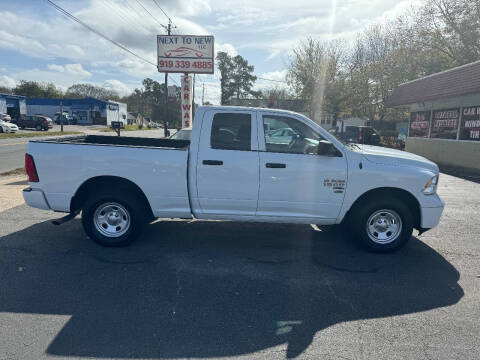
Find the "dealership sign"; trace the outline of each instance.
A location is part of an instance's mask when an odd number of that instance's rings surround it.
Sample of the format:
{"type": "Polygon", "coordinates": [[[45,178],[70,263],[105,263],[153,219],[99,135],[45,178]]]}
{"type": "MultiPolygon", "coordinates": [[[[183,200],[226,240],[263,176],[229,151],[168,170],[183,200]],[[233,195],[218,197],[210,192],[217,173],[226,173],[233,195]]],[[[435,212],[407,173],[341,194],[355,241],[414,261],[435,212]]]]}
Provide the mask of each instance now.
{"type": "Polygon", "coordinates": [[[174,35],[157,35],[157,66],[159,72],[174,73],[187,73],[214,74],[214,36],[174,35]]]}

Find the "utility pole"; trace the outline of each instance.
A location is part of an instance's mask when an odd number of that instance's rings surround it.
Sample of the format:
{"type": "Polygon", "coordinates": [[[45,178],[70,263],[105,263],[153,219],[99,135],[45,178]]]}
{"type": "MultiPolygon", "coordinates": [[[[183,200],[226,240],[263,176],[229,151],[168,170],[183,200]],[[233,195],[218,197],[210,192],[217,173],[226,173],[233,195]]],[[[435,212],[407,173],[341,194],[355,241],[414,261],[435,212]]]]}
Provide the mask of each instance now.
{"type": "Polygon", "coordinates": [[[63,132],[64,131],[63,126],[64,122],[63,109],[63,104],[61,100],[60,103],[60,111],[61,127],[61,132],[63,132]]]}
{"type": "MultiPolygon", "coordinates": [[[[165,72],[165,106],[164,125],[164,137],[167,137],[167,133],[168,113],[168,74],[169,73],[165,72]]],[[[171,35],[171,21],[169,18],[168,26],[166,27],[167,31],[167,35],[171,35]]]]}
{"type": "Polygon", "coordinates": [[[202,82],[202,107],[204,104],[204,98],[205,88],[205,84],[206,83],[202,82]]]}
{"type": "Polygon", "coordinates": [[[193,77],[193,81],[192,98],[192,113],[191,126],[193,126],[193,121],[195,113],[195,82],[196,74],[194,73],[193,77]]]}

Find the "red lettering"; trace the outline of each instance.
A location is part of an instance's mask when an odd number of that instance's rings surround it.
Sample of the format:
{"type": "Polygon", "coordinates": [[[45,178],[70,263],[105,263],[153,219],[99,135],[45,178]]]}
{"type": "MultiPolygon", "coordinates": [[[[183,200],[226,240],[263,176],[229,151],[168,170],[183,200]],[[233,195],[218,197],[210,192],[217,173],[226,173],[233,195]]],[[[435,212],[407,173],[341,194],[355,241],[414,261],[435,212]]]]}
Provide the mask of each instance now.
{"type": "Polygon", "coordinates": [[[188,104],[182,104],[183,110],[188,111],[190,110],[191,106],[190,104],[186,105],[188,104]]]}

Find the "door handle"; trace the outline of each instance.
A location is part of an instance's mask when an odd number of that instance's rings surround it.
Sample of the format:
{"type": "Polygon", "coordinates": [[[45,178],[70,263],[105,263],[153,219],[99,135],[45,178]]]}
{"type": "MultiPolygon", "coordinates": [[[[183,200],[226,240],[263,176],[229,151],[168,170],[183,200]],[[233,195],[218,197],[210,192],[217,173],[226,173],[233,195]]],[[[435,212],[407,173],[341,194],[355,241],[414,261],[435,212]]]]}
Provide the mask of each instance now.
{"type": "Polygon", "coordinates": [[[219,166],[223,165],[223,161],[215,160],[203,160],[203,164],[206,165],[215,165],[219,166]]]}
{"type": "Polygon", "coordinates": [[[266,163],[266,167],[269,168],[286,168],[286,164],[282,163],[266,163]]]}

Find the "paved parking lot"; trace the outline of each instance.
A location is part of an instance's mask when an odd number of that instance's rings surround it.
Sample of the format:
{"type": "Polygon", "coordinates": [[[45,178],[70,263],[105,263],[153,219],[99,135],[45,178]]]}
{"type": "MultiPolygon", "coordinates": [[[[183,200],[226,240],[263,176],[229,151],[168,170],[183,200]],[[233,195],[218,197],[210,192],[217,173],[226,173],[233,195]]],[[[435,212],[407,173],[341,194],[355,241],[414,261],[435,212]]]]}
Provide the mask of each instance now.
{"type": "MultiPolygon", "coordinates": [[[[404,249],[387,255],[365,253],[350,242],[340,230],[299,225],[277,225],[165,220],[151,224],[144,236],[130,247],[121,249],[105,249],[93,244],[84,234],[78,218],[57,228],[49,221],[62,215],[29,208],[18,197],[0,209],[0,359],[146,358],[151,359],[182,358],[303,359],[479,359],[480,348],[480,183],[442,174],[439,191],[447,205],[439,227],[419,237],[413,237],[404,249]]],[[[20,178],[2,179],[0,193],[19,191],[23,185],[20,178]]]]}

